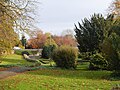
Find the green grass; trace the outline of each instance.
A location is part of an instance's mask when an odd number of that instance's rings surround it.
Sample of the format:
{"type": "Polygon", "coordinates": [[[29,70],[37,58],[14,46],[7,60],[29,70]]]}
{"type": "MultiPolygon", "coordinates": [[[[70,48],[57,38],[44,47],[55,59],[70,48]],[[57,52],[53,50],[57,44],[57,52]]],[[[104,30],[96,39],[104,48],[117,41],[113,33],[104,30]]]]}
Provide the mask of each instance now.
{"type": "MultiPolygon", "coordinates": [[[[33,54],[34,52],[35,51],[31,52],[33,51],[22,49],[24,50],[19,49],[21,50],[15,50],[15,54],[20,55],[22,55],[22,52],[26,51],[27,52],[30,54],[33,54]]],[[[37,51],[36,52],[37,54],[37,51]]]]}
{"type": "Polygon", "coordinates": [[[23,66],[32,65],[34,63],[30,62],[29,62],[24,59],[22,59],[24,58],[20,55],[12,54],[14,55],[8,55],[3,58],[2,59],[2,63],[0,63],[1,68],[3,66],[14,66],[19,65],[23,66]]]}
{"type": "MultiPolygon", "coordinates": [[[[69,70],[57,68],[55,67],[49,68],[50,66],[48,65],[44,66],[42,65],[40,69],[35,71],[31,71],[20,74],[0,80],[0,90],[112,90],[110,89],[118,84],[120,85],[120,80],[112,81],[110,81],[110,78],[113,78],[109,75],[113,72],[107,71],[89,71],[88,68],[88,64],[90,63],[83,63],[79,65],[78,66],[76,70],[69,70]]],[[[12,55],[5,57],[3,62],[0,65],[20,64],[24,65],[29,64],[31,64],[31,62],[28,62],[23,59],[22,58],[21,56],[17,55],[12,55]]],[[[46,61],[45,59],[44,61],[46,61]]]]}
{"type": "Polygon", "coordinates": [[[112,81],[108,80],[108,76],[109,78],[111,73],[110,71],[96,71],[80,70],[65,70],[54,68],[55,69],[42,68],[39,70],[26,72],[22,74],[4,79],[3,78],[0,82],[0,90],[112,90],[110,89],[118,84],[120,84],[120,81],[112,81]]]}

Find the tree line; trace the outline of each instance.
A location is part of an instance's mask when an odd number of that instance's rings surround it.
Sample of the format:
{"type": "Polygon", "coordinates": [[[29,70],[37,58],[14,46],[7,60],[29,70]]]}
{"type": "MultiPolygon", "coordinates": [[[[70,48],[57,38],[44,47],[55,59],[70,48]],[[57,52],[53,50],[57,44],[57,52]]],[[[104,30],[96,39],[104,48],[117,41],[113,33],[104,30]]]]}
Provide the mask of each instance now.
{"type": "Polygon", "coordinates": [[[68,33],[73,31],[71,30],[66,30],[62,33],[64,33],[64,35],[53,35],[50,33],[42,33],[44,32],[40,30],[36,30],[31,32],[32,33],[30,38],[27,42],[26,44],[26,48],[35,49],[39,49],[45,47],[43,46],[47,46],[51,44],[52,46],[53,44],[59,46],[65,45],[75,47],[77,47],[77,43],[74,37],[75,36],[71,34],[73,33],[68,33]],[[70,32],[67,32],[68,31],[70,32]]]}

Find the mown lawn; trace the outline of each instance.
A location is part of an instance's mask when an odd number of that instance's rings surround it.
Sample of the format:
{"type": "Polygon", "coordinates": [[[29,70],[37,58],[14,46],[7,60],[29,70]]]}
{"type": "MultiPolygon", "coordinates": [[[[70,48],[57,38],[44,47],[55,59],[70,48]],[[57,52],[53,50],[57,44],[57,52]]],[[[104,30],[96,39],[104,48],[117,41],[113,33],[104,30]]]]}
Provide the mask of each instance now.
{"type": "Polygon", "coordinates": [[[0,90],[109,90],[114,86],[117,84],[120,84],[120,81],[110,81],[106,79],[110,74],[112,72],[104,71],[93,71],[75,70],[70,70],[52,69],[39,69],[41,70],[33,71],[25,72],[25,73],[15,76],[0,80],[0,90]]]}
{"type": "Polygon", "coordinates": [[[24,59],[22,59],[24,58],[20,55],[12,54],[14,55],[8,55],[4,57],[1,59],[2,63],[0,63],[0,66],[17,66],[18,65],[23,66],[32,65],[33,63],[34,62],[29,62],[24,59]]]}
{"type": "MultiPolygon", "coordinates": [[[[41,69],[34,71],[30,71],[23,73],[19,74],[15,76],[10,77],[3,79],[0,80],[0,90],[112,90],[110,89],[118,84],[120,85],[120,80],[115,81],[111,81],[109,80],[111,72],[109,71],[91,71],[87,70],[88,64],[86,63],[82,63],[84,64],[79,65],[77,70],[70,70],[55,68],[48,68],[49,66],[42,67],[41,69]]],[[[15,56],[16,60],[18,58],[15,54],[16,58],[15,56]]],[[[13,55],[11,58],[8,58],[12,60],[13,55]]],[[[25,62],[28,63],[30,62],[25,62]]]]}

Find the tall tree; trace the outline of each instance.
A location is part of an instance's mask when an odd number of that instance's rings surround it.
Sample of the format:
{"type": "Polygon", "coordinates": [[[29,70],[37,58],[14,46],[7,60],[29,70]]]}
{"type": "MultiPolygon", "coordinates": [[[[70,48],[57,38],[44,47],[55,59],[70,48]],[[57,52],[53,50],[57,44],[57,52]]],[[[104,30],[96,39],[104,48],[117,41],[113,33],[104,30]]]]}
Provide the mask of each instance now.
{"type": "Polygon", "coordinates": [[[112,26],[114,22],[114,18],[113,20],[114,16],[112,15],[108,15],[107,18],[105,18],[100,14],[96,14],[92,15],[90,19],[86,19],[86,17],[82,22],[82,24],[81,24],[78,22],[79,27],[78,28],[76,24],[75,26],[75,30],[76,34],[75,36],[77,40],[78,44],[78,49],[79,47],[80,52],[93,52],[97,51],[95,50],[100,51],[100,45],[103,41],[105,37],[109,36],[109,35],[112,31],[111,26],[112,26]]]}
{"type": "Polygon", "coordinates": [[[30,25],[33,20],[34,19],[30,16],[34,16],[30,13],[33,11],[33,8],[30,7],[34,5],[33,4],[34,0],[0,0],[0,47],[1,51],[0,53],[1,53],[7,50],[8,48],[10,51],[15,44],[14,41],[15,41],[19,38],[17,38],[17,33],[16,35],[15,31],[19,31],[21,30],[26,31],[33,25],[30,25]]]}
{"type": "Polygon", "coordinates": [[[99,44],[103,41],[104,37],[103,30],[104,32],[106,28],[106,24],[105,21],[106,21],[102,15],[98,14],[93,14],[95,15],[92,15],[91,19],[87,19],[85,18],[82,22],[82,23],[81,25],[78,21],[79,29],[75,24],[75,30],[76,34],[75,36],[77,40],[78,44],[78,49],[79,47],[80,52],[94,52],[95,50],[99,50],[99,44]]]}

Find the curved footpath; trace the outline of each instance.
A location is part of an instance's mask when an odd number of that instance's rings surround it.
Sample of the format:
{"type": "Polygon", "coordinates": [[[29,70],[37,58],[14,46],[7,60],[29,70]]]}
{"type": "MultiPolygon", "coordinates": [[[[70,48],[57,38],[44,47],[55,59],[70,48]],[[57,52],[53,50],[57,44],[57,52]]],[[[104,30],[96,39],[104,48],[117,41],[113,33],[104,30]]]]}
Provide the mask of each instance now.
{"type": "Polygon", "coordinates": [[[31,70],[31,68],[29,67],[13,67],[6,70],[2,71],[0,71],[0,79],[2,79],[6,78],[10,76],[13,76],[20,73],[31,70]]]}

